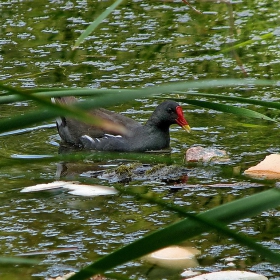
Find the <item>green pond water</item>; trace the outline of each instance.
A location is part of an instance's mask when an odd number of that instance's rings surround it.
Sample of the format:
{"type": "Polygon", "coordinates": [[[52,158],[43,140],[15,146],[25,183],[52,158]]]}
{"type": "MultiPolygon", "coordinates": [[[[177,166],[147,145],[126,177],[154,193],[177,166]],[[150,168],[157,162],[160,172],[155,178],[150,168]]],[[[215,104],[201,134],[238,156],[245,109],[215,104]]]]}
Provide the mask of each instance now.
{"type": "MultiPolygon", "coordinates": [[[[236,1],[231,4],[195,0],[192,4],[203,13],[197,13],[180,1],[124,1],[74,53],[71,48],[80,34],[112,1],[25,1],[1,1],[0,79],[3,84],[27,89],[41,87],[138,88],[176,81],[228,78],[244,78],[280,80],[280,42],[278,29],[280,1],[236,1]],[[251,44],[237,50],[235,54],[221,51],[228,47],[251,39],[251,44]],[[274,31],[275,36],[268,40],[260,40],[260,36],[274,31]]],[[[0,279],[45,279],[78,270],[93,261],[155,230],[181,219],[178,215],[154,205],[138,201],[127,195],[88,197],[75,196],[61,190],[49,192],[19,193],[23,187],[55,181],[58,161],[44,162],[32,162],[31,157],[38,155],[57,155],[60,141],[53,122],[38,123],[34,130],[0,137],[0,156],[1,160],[0,181],[0,256],[15,256],[35,252],[42,253],[32,257],[40,260],[39,265],[30,266],[1,264],[0,279]]],[[[152,192],[191,211],[200,212],[230,201],[273,187],[276,183],[253,180],[243,175],[243,171],[264,158],[267,154],[279,152],[279,124],[270,122],[243,118],[189,105],[183,104],[185,115],[192,128],[192,133],[188,134],[177,126],[171,127],[171,158],[175,164],[182,165],[185,151],[192,145],[199,145],[226,150],[232,160],[226,164],[189,165],[188,180],[180,185],[180,189],[175,192],[173,183],[146,182],[131,182],[125,185],[137,188],[144,192],[152,192]]],[[[272,264],[246,248],[216,233],[207,233],[187,241],[183,245],[192,246],[202,251],[195,271],[208,272],[233,268],[261,273],[271,279],[280,279],[280,267],[272,264]],[[228,266],[227,257],[233,258],[234,267],[228,266]]],[[[280,249],[279,209],[272,209],[252,218],[233,223],[230,227],[260,241],[263,245],[276,250],[280,249]]],[[[136,260],[118,267],[112,270],[130,279],[180,279],[180,272],[173,272],[136,260]]],[[[238,86],[230,88],[208,89],[204,92],[246,97],[262,100],[279,100],[279,88],[238,86]]],[[[147,119],[159,101],[152,99],[140,99],[110,108],[143,122],[147,119]]],[[[80,174],[97,168],[105,170],[120,163],[113,160],[97,162],[73,162],[67,165],[66,179],[78,179],[82,182],[88,179],[80,174]]],[[[39,107],[31,101],[0,106],[0,118],[6,118],[34,110],[39,107]]],[[[277,118],[278,111],[268,110],[254,106],[247,107],[277,118]]],[[[97,183],[113,186],[115,184],[96,179],[97,183]]]]}

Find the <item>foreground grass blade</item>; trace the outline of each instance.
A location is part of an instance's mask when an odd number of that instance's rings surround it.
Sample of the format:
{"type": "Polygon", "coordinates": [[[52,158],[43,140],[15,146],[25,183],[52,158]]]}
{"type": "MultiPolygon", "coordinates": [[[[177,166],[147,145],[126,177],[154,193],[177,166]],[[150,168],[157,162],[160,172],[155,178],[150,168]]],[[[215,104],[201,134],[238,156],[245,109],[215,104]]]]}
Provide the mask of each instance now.
{"type": "Polygon", "coordinates": [[[216,103],[212,102],[195,100],[191,99],[180,99],[174,98],[171,100],[174,100],[180,102],[186,102],[186,103],[198,106],[205,108],[211,109],[222,112],[236,114],[234,115],[239,115],[244,117],[255,118],[276,122],[276,120],[270,118],[265,115],[249,109],[223,104],[216,103]]]}
{"type": "MultiPolygon", "coordinates": [[[[33,99],[37,97],[53,97],[74,95],[78,96],[81,95],[96,96],[95,100],[99,100],[98,104],[94,107],[102,106],[108,106],[124,102],[138,98],[142,98],[154,95],[176,92],[182,91],[195,88],[200,89],[219,87],[254,86],[275,86],[280,82],[268,80],[231,79],[222,79],[220,80],[213,80],[191,81],[171,83],[163,84],[159,86],[154,86],[138,89],[93,89],[75,89],[73,88],[57,90],[59,89],[41,91],[45,89],[43,89],[28,91],[21,91],[6,87],[0,83],[0,88],[5,89],[10,95],[0,96],[0,104],[5,104],[18,101],[33,99]],[[16,93],[16,96],[11,94],[16,93]],[[119,97],[116,99],[116,95],[119,97]]],[[[203,94],[188,92],[182,94],[193,95],[197,95],[213,97],[219,100],[227,99],[232,101],[237,100],[244,101],[245,103],[246,98],[228,97],[220,95],[203,94]]],[[[248,103],[257,104],[264,106],[267,106],[280,109],[280,103],[261,101],[248,99],[248,103]]],[[[94,104],[90,105],[94,106],[94,104]]]]}
{"type": "Polygon", "coordinates": [[[14,264],[16,265],[20,264],[29,265],[35,265],[39,263],[40,261],[38,260],[25,258],[17,257],[0,257],[0,263],[10,264],[14,264]]]}
{"type": "MultiPolygon", "coordinates": [[[[100,118],[91,115],[75,106],[69,105],[62,105],[58,103],[52,103],[50,99],[44,96],[40,96],[33,94],[29,94],[28,92],[22,91],[2,85],[0,85],[0,88],[4,89],[17,95],[20,97],[24,97],[34,101],[38,103],[48,109],[50,113],[53,112],[55,116],[65,116],[72,117],[85,123],[101,127],[106,127],[113,131],[117,133],[124,133],[127,131],[122,126],[109,121],[103,120],[100,118]]],[[[5,119],[2,125],[3,127],[7,127],[7,123],[5,126],[5,119]]],[[[17,116],[15,120],[10,120],[10,122],[14,122],[17,120],[17,116]]],[[[29,119],[29,125],[30,123],[30,117],[29,119]]],[[[13,127],[13,125],[10,126],[13,127]]]]}
{"type": "MultiPolygon", "coordinates": [[[[60,110],[37,110],[30,112],[23,115],[18,115],[10,118],[0,119],[0,133],[4,133],[10,131],[24,128],[41,122],[50,120],[62,114],[60,110]]],[[[93,118],[84,112],[83,114],[75,115],[74,113],[73,117],[79,120],[92,125],[100,126],[109,128],[117,132],[126,132],[125,128],[119,125],[114,124],[111,122],[104,121],[98,118],[93,118]]],[[[68,115],[65,111],[65,115],[68,115]]]]}
{"type": "MultiPolygon", "coordinates": [[[[87,117],[84,113],[78,114],[79,109],[88,109],[111,106],[127,102],[136,98],[141,98],[162,94],[187,90],[193,88],[200,88],[200,89],[212,87],[225,87],[245,85],[266,86],[276,86],[278,82],[265,80],[231,79],[224,80],[215,80],[183,82],[174,83],[170,83],[158,86],[148,87],[143,89],[133,90],[120,90],[78,89],[70,89],[72,95],[79,95],[79,93],[86,95],[97,95],[96,98],[83,102],[79,102],[75,107],[74,111],[70,112],[65,107],[62,112],[59,108],[51,105],[45,100],[41,103],[48,107],[49,110],[41,111],[43,110],[38,110],[31,113],[27,113],[24,115],[16,116],[9,119],[4,119],[0,121],[0,133],[29,126],[29,125],[44,121],[49,120],[63,114],[68,115],[75,116],[81,120],[87,117]]],[[[40,97],[34,95],[42,95],[46,94],[51,97],[51,91],[41,92],[31,94],[23,93],[22,96],[20,91],[6,87],[0,84],[0,88],[7,90],[10,93],[15,93],[19,96],[19,100],[32,99],[39,102],[40,97]]],[[[54,92],[54,96],[61,95],[69,95],[69,89],[57,91],[57,88],[54,92]]],[[[280,108],[280,103],[275,102],[267,104],[273,108],[280,108]]],[[[1,98],[7,98],[0,96],[0,104],[1,102],[1,98]]],[[[247,103],[250,103],[249,98],[247,103]]]]}
{"type": "Polygon", "coordinates": [[[251,39],[241,43],[235,45],[222,50],[221,52],[223,53],[238,49],[239,48],[244,47],[251,44],[255,43],[257,41],[261,42],[261,40],[265,40],[273,38],[276,35],[272,32],[260,36],[254,39],[251,39]]]}
{"type": "MultiPolygon", "coordinates": [[[[30,94],[34,94],[38,97],[45,97],[49,98],[54,97],[77,96],[92,96],[96,97],[107,94],[115,94],[113,95],[121,94],[127,92],[134,94],[135,90],[121,89],[115,90],[117,89],[91,89],[83,88],[85,89],[74,88],[70,88],[66,90],[64,89],[52,89],[46,90],[48,89],[30,90],[26,91],[26,93],[30,94]]],[[[0,104],[6,104],[21,101],[28,100],[30,99],[28,95],[22,95],[8,94],[6,95],[0,95],[0,104]]],[[[1,89],[1,85],[0,83],[0,87],[1,89]]]]}
{"type": "MultiPolygon", "coordinates": [[[[261,86],[274,86],[278,83],[274,81],[262,80],[254,80],[254,81],[246,79],[227,79],[223,80],[210,80],[200,81],[180,82],[164,84],[159,86],[154,86],[141,89],[129,90],[123,90],[119,93],[114,92],[110,93],[110,89],[107,90],[108,93],[104,95],[99,96],[92,100],[88,100],[83,104],[82,102],[77,105],[80,108],[86,109],[91,108],[105,107],[120,104],[138,98],[150,97],[150,96],[163,94],[181,91],[196,88],[200,89],[216,87],[225,87],[250,85],[261,86]]],[[[88,88],[88,95],[92,93],[95,94],[100,90],[97,89],[93,90],[88,88]]],[[[269,106],[275,104],[272,102],[266,104],[269,106]]],[[[280,103],[274,107],[279,106],[280,110],[280,103]]],[[[85,89],[82,94],[86,94],[85,89]]],[[[107,92],[103,90],[102,90],[102,93],[107,92]]],[[[263,102],[262,106],[266,105],[263,102]]],[[[48,94],[52,94],[49,91],[48,94]]],[[[191,94],[190,92],[185,94],[191,94]]],[[[65,91],[60,91],[62,93],[65,91]]],[[[65,92],[67,95],[67,90],[65,92]]],[[[39,94],[43,94],[42,92],[39,94]]],[[[77,93],[78,96],[78,90],[77,93]]]]}
{"type": "Polygon", "coordinates": [[[106,17],[124,0],[118,0],[115,2],[109,7],[100,15],[98,17],[90,26],[89,25],[76,41],[73,47],[73,50],[77,48],[89,34],[91,34],[106,17]]]}
{"type": "Polygon", "coordinates": [[[38,110],[28,113],[23,114],[25,115],[19,115],[9,118],[1,119],[0,122],[0,133],[4,133],[5,132],[23,128],[38,123],[55,118],[58,115],[53,112],[47,111],[38,110]]]}
{"type": "Polygon", "coordinates": [[[268,108],[280,109],[280,104],[279,102],[271,101],[265,101],[248,98],[238,97],[224,95],[214,94],[205,93],[183,92],[177,92],[177,93],[186,95],[197,96],[201,96],[209,98],[213,98],[219,100],[225,100],[232,101],[240,103],[256,105],[262,106],[268,108]]]}
{"type": "MultiPolygon", "coordinates": [[[[140,257],[158,249],[181,242],[185,240],[210,230],[209,224],[202,226],[201,222],[198,222],[192,219],[188,218],[169,226],[161,230],[159,230],[128,245],[100,259],[94,263],[83,269],[69,279],[70,280],[83,280],[98,272],[104,272],[124,263],[140,257]]],[[[280,202],[280,189],[271,189],[266,191],[219,206],[197,215],[197,216],[211,221],[228,224],[244,218],[253,216],[258,214],[265,210],[279,206],[280,202]]],[[[280,263],[280,255],[272,252],[273,258],[269,260],[280,263]]]]}
{"type": "Polygon", "coordinates": [[[158,163],[172,164],[173,162],[170,153],[163,154],[161,153],[129,153],[107,152],[97,152],[91,151],[89,152],[76,152],[63,154],[53,155],[23,155],[19,154],[13,155],[9,155],[5,157],[2,155],[0,163],[0,168],[5,167],[30,164],[45,163],[62,161],[65,162],[75,162],[84,160],[91,161],[106,161],[115,159],[119,161],[120,160],[139,161],[143,163],[149,163],[153,164],[158,163]]]}
{"type": "MultiPolygon", "coordinates": [[[[58,90],[58,89],[42,91],[42,89],[29,91],[16,91],[16,94],[20,94],[20,92],[23,92],[23,96],[19,96],[17,100],[13,96],[13,101],[19,101],[32,99],[32,95],[29,99],[29,94],[41,96],[52,97],[62,96],[77,95],[102,95],[101,97],[108,94],[114,95],[118,94],[118,99],[121,98],[125,101],[130,100],[137,98],[145,97],[160,94],[169,93],[188,90],[189,89],[203,89],[220,87],[255,86],[277,86],[280,82],[280,81],[264,80],[236,79],[222,79],[218,80],[205,80],[195,81],[175,82],[153,86],[145,88],[135,89],[79,89],[71,88],[58,90]]],[[[9,94],[13,94],[13,88],[8,88],[0,83],[0,89],[5,89],[9,94]]],[[[5,96],[0,96],[0,104],[8,103],[12,102],[9,100],[1,101],[5,96]]],[[[195,94],[193,93],[185,93],[188,94],[195,94]]]]}

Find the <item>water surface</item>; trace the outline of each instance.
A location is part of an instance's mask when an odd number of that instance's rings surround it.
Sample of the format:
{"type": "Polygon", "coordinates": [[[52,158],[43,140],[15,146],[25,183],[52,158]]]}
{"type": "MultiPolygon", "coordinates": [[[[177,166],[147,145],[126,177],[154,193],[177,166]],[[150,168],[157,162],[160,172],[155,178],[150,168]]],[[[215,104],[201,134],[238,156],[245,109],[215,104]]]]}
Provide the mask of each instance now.
{"type": "MultiPolygon", "coordinates": [[[[279,38],[277,34],[271,40],[257,40],[259,36],[273,31],[279,26],[279,3],[275,1],[239,1],[232,4],[210,2],[194,2],[195,7],[203,12],[199,15],[180,1],[128,1],[119,6],[82,45],[76,52],[70,51],[75,40],[90,22],[110,5],[113,1],[50,1],[40,0],[35,3],[28,1],[9,1],[1,4],[1,24],[0,79],[4,84],[21,88],[54,87],[124,88],[145,87],[175,81],[227,78],[263,78],[279,80],[279,38]],[[242,42],[254,38],[253,44],[237,50],[236,54],[221,51],[232,44],[242,42]]],[[[32,157],[57,154],[60,140],[52,121],[37,124],[38,128],[0,137],[1,169],[0,174],[1,218],[0,255],[11,256],[33,252],[43,252],[35,257],[41,260],[40,265],[31,267],[19,265],[15,266],[1,265],[1,279],[39,279],[57,276],[80,268],[104,255],[172,222],[179,220],[179,216],[157,206],[141,202],[124,195],[91,198],[73,196],[62,190],[38,193],[19,193],[23,187],[41,183],[51,182],[56,179],[57,161],[31,163],[32,157]],[[21,158],[20,164],[10,164],[21,158]]],[[[177,164],[183,164],[183,157],[187,148],[193,145],[221,148],[229,153],[231,160],[228,164],[190,166],[188,182],[177,192],[171,192],[173,184],[133,182],[127,184],[147,192],[153,192],[191,211],[203,211],[224,203],[273,187],[274,182],[256,182],[243,176],[242,171],[273,152],[279,152],[278,125],[270,122],[247,119],[184,104],[184,112],[193,130],[189,135],[175,126],[171,129],[172,160],[177,164]],[[237,184],[221,188],[213,184],[237,184]]],[[[207,272],[230,268],[225,258],[233,256],[236,269],[260,272],[271,279],[279,279],[279,267],[271,264],[246,248],[216,233],[206,233],[183,243],[203,251],[196,270],[207,272]]],[[[258,216],[230,225],[235,229],[261,241],[263,245],[273,249],[279,249],[279,209],[265,212],[258,216]]],[[[180,279],[179,274],[156,268],[137,260],[114,269],[127,278],[137,279],[180,279]]],[[[264,100],[278,100],[279,88],[234,87],[204,90],[205,92],[247,97],[264,100]]],[[[139,99],[129,103],[110,108],[144,122],[158,103],[156,99],[139,99]]],[[[68,165],[68,178],[86,181],[80,174],[85,170],[99,167],[105,169],[118,164],[114,161],[104,162],[77,162],[68,165]]],[[[1,106],[1,118],[32,111],[39,106],[31,102],[20,102],[1,106]]],[[[247,106],[273,117],[279,113],[252,106],[247,106]]],[[[98,180],[100,184],[115,185],[98,180]]]]}

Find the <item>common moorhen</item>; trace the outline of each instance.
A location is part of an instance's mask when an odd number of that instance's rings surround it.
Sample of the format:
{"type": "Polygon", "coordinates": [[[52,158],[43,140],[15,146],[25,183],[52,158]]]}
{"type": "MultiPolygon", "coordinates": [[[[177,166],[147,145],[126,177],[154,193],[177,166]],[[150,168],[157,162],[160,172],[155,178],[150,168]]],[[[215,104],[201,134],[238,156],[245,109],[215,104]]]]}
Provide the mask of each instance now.
{"type": "MultiPolygon", "coordinates": [[[[164,149],[169,147],[170,141],[169,129],[170,125],[178,123],[184,130],[190,131],[190,127],[184,117],[181,106],[175,101],[168,100],[163,102],[158,106],[144,125],[142,125],[134,120],[117,113],[112,112],[105,109],[96,109],[91,111],[90,113],[103,119],[111,121],[114,123],[123,125],[126,129],[128,133],[121,135],[114,135],[114,132],[106,130],[77,121],[78,120],[63,117],[57,118],[57,128],[62,140],[68,143],[81,146],[85,149],[89,150],[129,152],[140,152],[158,150],[164,149]]],[[[64,97],[62,98],[56,98],[55,101],[64,104],[69,104],[77,101],[75,97],[64,97]]]]}

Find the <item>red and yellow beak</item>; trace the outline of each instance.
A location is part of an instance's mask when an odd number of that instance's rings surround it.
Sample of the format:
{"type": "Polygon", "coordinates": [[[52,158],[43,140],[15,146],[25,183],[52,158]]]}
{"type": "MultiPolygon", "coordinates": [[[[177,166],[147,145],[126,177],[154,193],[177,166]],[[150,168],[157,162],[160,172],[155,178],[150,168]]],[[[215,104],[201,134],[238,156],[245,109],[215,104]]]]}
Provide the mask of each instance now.
{"type": "Polygon", "coordinates": [[[176,110],[178,117],[176,120],[177,124],[181,126],[182,128],[188,132],[192,131],[191,130],[191,129],[187,121],[185,120],[182,108],[181,106],[177,106],[176,109],[176,110]]]}

